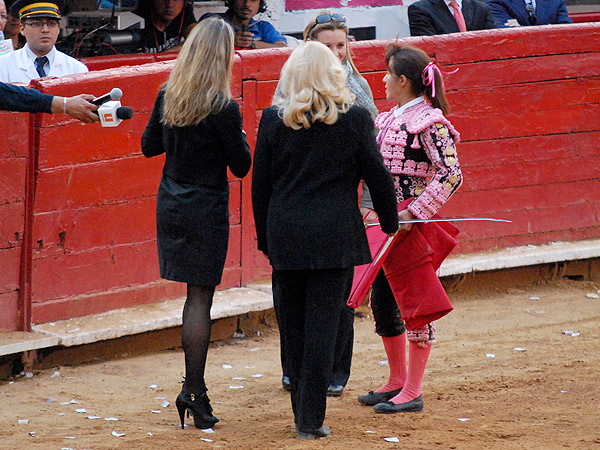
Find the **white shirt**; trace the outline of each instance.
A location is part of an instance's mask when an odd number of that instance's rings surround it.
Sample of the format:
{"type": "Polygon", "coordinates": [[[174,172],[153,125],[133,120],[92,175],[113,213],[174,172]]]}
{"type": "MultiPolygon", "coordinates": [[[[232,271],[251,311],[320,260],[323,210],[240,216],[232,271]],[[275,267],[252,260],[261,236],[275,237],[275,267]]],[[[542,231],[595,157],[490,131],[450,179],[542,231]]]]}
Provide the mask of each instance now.
{"type": "MultiPolygon", "coordinates": [[[[31,80],[40,78],[35,67],[34,61],[37,57],[30,48],[27,43],[23,48],[2,56],[0,56],[0,82],[11,83],[23,83],[28,84],[31,80]]],[[[89,71],[87,67],[82,63],[71,57],[57,50],[54,48],[46,55],[49,60],[46,72],[47,76],[58,77],[79,73],[84,73],[89,71]]]]}
{"type": "Polygon", "coordinates": [[[394,117],[398,117],[403,114],[404,111],[408,108],[417,104],[425,101],[424,97],[422,96],[421,96],[414,99],[399,107],[397,107],[394,111],[394,117]]]}

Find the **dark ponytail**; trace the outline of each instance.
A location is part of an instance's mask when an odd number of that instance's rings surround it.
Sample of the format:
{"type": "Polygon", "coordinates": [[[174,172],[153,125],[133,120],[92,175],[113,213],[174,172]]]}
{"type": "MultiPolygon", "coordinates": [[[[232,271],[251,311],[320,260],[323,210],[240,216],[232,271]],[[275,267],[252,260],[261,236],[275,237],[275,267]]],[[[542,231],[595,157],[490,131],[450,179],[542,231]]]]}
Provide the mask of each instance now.
{"type": "Polygon", "coordinates": [[[423,51],[418,48],[395,43],[389,45],[385,51],[385,56],[386,66],[391,69],[396,76],[405,75],[410,82],[412,93],[416,96],[425,95],[434,107],[440,109],[445,116],[449,111],[449,106],[445,94],[441,71],[435,66],[429,66],[430,62],[429,56],[423,51]]]}

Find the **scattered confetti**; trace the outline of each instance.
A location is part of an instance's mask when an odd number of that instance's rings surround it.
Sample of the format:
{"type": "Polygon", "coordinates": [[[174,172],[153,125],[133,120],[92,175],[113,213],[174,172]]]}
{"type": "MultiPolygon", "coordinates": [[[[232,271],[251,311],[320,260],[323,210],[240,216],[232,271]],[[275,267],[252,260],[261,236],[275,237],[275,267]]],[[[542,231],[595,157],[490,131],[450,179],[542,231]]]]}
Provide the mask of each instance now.
{"type": "Polygon", "coordinates": [[[538,310],[537,312],[536,310],[536,314],[543,314],[546,312],[542,310],[538,310]]]}
{"type": "Polygon", "coordinates": [[[110,421],[118,421],[119,419],[115,417],[108,417],[103,420],[110,421]]]}
{"type": "Polygon", "coordinates": [[[88,416],[88,419],[93,420],[97,419],[101,419],[101,417],[99,416],[88,416]]]}
{"type": "Polygon", "coordinates": [[[247,369],[251,369],[256,368],[255,366],[251,365],[246,365],[245,368],[247,369]]]}
{"type": "Polygon", "coordinates": [[[61,450],[75,450],[69,447],[61,447],[61,450]]]}
{"type": "Polygon", "coordinates": [[[30,436],[35,437],[36,433],[35,431],[31,431],[27,434],[30,436]]]}
{"type": "Polygon", "coordinates": [[[213,441],[212,439],[204,438],[199,438],[203,441],[208,442],[213,442],[213,441]]]}
{"type": "Polygon", "coordinates": [[[157,389],[158,386],[155,384],[153,384],[148,387],[151,389],[157,389]]]}
{"type": "Polygon", "coordinates": [[[223,364],[222,367],[224,369],[232,369],[233,367],[232,365],[228,364],[223,364]]]}
{"type": "Polygon", "coordinates": [[[515,347],[514,350],[515,351],[519,352],[523,352],[527,350],[524,348],[519,347],[515,347]]]}
{"type": "Polygon", "coordinates": [[[376,433],[376,431],[370,430],[366,430],[365,433],[374,434],[376,433]]]}
{"type": "Polygon", "coordinates": [[[48,398],[44,401],[47,403],[52,403],[56,402],[56,399],[54,398],[48,398]]]}
{"type": "Polygon", "coordinates": [[[388,442],[400,442],[398,438],[399,437],[385,437],[384,440],[388,442]]]}
{"type": "Polygon", "coordinates": [[[25,374],[25,378],[33,378],[34,376],[35,375],[31,372],[26,372],[25,374]]]}
{"type": "Polygon", "coordinates": [[[29,423],[29,419],[19,419],[18,422],[20,424],[27,424],[29,423]]]}
{"type": "Polygon", "coordinates": [[[261,373],[256,373],[258,374],[254,374],[253,377],[254,378],[260,378],[264,375],[261,373]]]}
{"type": "Polygon", "coordinates": [[[77,400],[73,399],[70,400],[66,402],[62,402],[59,404],[64,406],[65,405],[74,404],[78,404],[80,403],[77,400]]]}
{"type": "Polygon", "coordinates": [[[72,436],[65,436],[64,439],[76,439],[76,437],[72,436]]]}
{"type": "Polygon", "coordinates": [[[212,428],[209,428],[205,429],[200,430],[205,433],[210,434],[215,433],[215,432],[212,428]]]}
{"type": "Polygon", "coordinates": [[[166,408],[170,406],[170,402],[165,400],[161,403],[161,407],[166,408]]]}
{"type": "Polygon", "coordinates": [[[85,413],[87,412],[85,408],[77,408],[75,411],[78,413],[85,413]]]}
{"type": "Polygon", "coordinates": [[[491,358],[495,358],[496,355],[493,353],[486,353],[486,357],[491,358]]]}
{"type": "Polygon", "coordinates": [[[157,396],[156,398],[155,396],[155,399],[160,400],[166,400],[166,397],[157,396]]]}
{"type": "Polygon", "coordinates": [[[156,414],[160,414],[163,412],[160,410],[151,410],[151,413],[156,414]]]}
{"type": "Polygon", "coordinates": [[[587,298],[592,299],[599,299],[600,297],[600,295],[593,293],[587,293],[586,296],[587,298]]]}
{"type": "Polygon", "coordinates": [[[249,349],[250,352],[260,351],[261,349],[260,347],[257,347],[249,349]]]}
{"type": "Polygon", "coordinates": [[[55,378],[60,376],[60,372],[59,371],[55,371],[51,376],[51,378],[55,378]]]}
{"type": "Polygon", "coordinates": [[[575,337],[579,336],[580,334],[581,333],[570,330],[566,330],[562,332],[564,333],[562,334],[567,335],[575,337]]]}
{"type": "Polygon", "coordinates": [[[377,363],[381,366],[386,366],[388,365],[388,361],[386,360],[382,360],[377,363]]]}
{"type": "Polygon", "coordinates": [[[245,387],[241,385],[230,385],[229,388],[232,389],[242,389],[245,387]]]}
{"type": "Polygon", "coordinates": [[[116,437],[120,437],[125,436],[125,433],[119,433],[113,430],[112,433],[112,435],[116,437]]]}
{"type": "Polygon", "coordinates": [[[530,296],[529,299],[533,301],[537,301],[541,299],[540,298],[539,296],[530,296]]]}
{"type": "Polygon", "coordinates": [[[153,433],[152,432],[148,432],[148,436],[153,436],[153,433]]]}
{"type": "Polygon", "coordinates": [[[471,420],[468,418],[458,418],[459,421],[464,422],[471,420]]]}
{"type": "Polygon", "coordinates": [[[569,391],[564,390],[559,391],[562,393],[566,393],[569,391]]]}
{"type": "Polygon", "coordinates": [[[244,380],[247,378],[245,377],[234,377],[231,379],[236,380],[244,380]]]}

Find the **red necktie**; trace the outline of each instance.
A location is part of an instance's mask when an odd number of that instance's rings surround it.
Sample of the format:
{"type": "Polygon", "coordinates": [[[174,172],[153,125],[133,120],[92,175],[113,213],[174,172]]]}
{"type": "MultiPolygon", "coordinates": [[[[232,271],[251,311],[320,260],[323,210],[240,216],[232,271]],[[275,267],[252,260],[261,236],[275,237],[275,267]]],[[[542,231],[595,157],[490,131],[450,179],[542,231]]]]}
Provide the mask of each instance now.
{"type": "Polygon", "coordinates": [[[465,21],[462,12],[457,3],[454,0],[450,2],[450,6],[452,7],[454,11],[453,15],[456,21],[459,28],[460,32],[466,32],[467,30],[465,21]]]}

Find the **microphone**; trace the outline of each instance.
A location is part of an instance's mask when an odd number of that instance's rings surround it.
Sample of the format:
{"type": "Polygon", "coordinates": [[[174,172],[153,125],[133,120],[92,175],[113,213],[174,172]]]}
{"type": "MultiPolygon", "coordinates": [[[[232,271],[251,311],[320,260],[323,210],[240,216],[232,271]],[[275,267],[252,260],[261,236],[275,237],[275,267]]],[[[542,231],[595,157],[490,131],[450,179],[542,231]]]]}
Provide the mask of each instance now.
{"type": "Polygon", "coordinates": [[[113,88],[109,93],[103,95],[92,100],[91,103],[97,106],[99,106],[105,103],[110,101],[114,101],[118,100],[122,97],[123,93],[121,89],[117,88],[113,88]]]}
{"type": "Polygon", "coordinates": [[[117,118],[121,119],[122,120],[127,120],[132,118],[133,116],[133,109],[130,107],[122,106],[117,108],[116,113],[117,118]]]}
{"type": "Polygon", "coordinates": [[[133,114],[133,109],[129,107],[122,107],[120,101],[109,101],[98,107],[98,112],[102,127],[116,127],[124,120],[132,119],[133,114]]]}

